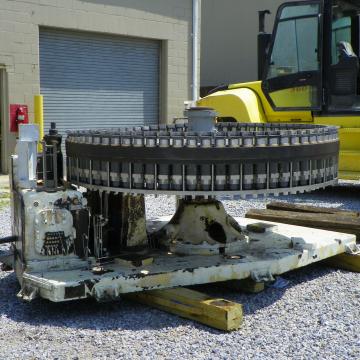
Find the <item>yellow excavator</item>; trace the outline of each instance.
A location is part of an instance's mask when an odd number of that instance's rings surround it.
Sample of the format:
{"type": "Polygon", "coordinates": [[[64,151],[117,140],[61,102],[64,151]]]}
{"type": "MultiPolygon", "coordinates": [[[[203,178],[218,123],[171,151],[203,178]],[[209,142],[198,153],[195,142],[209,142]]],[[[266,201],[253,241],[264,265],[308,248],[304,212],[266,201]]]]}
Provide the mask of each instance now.
{"type": "Polygon", "coordinates": [[[360,45],[360,0],[312,0],[283,3],[278,10],[272,35],[264,31],[264,19],[268,11],[260,12],[260,31],[258,37],[258,57],[259,81],[220,86],[198,101],[198,105],[213,108],[217,111],[220,121],[259,122],[278,123],[282,122],[295,123],[309,123],[333,125],[339,126],[341,146],[339,167],[341,179],[360,180],[360,84],[359,67],[360,45]]]}

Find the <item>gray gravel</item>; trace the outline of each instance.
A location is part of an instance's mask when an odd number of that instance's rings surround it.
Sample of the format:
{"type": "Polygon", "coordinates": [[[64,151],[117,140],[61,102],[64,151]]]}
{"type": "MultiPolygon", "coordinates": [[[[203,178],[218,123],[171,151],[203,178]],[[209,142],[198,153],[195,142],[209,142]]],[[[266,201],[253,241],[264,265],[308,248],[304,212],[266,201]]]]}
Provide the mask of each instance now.
{"type": "MultiPolygon", "coordinates": [[[[313,266],[289,273],[284,276],[290,283],[287,288],[279,290],[267,288],[262,294],[252,295],[232,292],[213,285],[198,287],[202,291],[242,303],[245,311],[244,324],[240,330],[229,334],[210,329],[202,325],[143,306],[123,301],[107,304],[98,304],[92,301],[73,302],[64,304],[54,304],[40,299],[28,304],[18,301],[15,295],[19,289],[13,272],[0,272],[0,359],[203,359],[349,359],[360,360],[360,296],[359,275],[318,266],[313,266]]],[[[360,183],[354,184],[351,188],[342,182],[343,187],[302,196],[291,196],[280,199],[295,202],[304,202],[321,206],[332,206],[356,210],[360,210],[360,183]]],[[[152,217],[172,214],[176,200],[162,196],[158,198],[147,197],[147,216],[152,217]]],[[[223,199],[227,209],[233,216],[242,216],[249,208],[263,208],[268,200],[236,201],[223,199]]],[[[10,234],[9,209],[2,209],[0,213],[0,237],[10,234]]]]}

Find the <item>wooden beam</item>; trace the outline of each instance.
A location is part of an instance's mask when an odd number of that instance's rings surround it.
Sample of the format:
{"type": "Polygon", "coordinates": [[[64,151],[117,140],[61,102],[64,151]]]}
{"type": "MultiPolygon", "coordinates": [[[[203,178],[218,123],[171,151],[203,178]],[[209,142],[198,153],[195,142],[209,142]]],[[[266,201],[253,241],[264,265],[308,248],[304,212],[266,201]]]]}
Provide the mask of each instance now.
{"type": "Polygon", "coordinates": [[[190,319],[214,328],[225,331],[231,331],[239,328],[243,319],[243,314],[242,305],[237,303],[222,299],[212,298],[205,294],[185,288],[173,288],[175,289],[154,290],[135,293],[124,294],[124,298],[144,304],[186,318],[190,319]]]}
{"type": "Polygon", "coordinates": [[[360,213],[358,212],[343,210],[337,208],[333,208],[319,207],[300,204],[296,204],[281,202],[272,202],[267,204],[266,208],[270,210],[286,211],[306,213],[325,214],[334,214],[360,218],[360,213]]]}
{"type": "Polygon", "coordinates": [[[349,254],[345,253],[330,258],[324,261],[325,264],[329,266],[349,271],[354,272],[360,272],[360,254],[349,254]]]}
{"type": "Polygon", "coordinates": [[[266,209],[260,210],[254,209],[247,212],[246,218],[282,223],[326,230],[331,231],[353,234],[357,236],[358,242],[360,238],[360,218],[349,216],[342,214],[304,213],[288,211],[282,211],[266,209]]]}

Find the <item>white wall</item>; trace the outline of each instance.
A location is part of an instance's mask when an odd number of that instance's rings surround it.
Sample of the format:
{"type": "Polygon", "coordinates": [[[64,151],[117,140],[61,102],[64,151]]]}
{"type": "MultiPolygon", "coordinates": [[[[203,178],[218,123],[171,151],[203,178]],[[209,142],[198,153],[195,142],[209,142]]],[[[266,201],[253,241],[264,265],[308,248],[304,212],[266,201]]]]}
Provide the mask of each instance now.
{"type": "Polygon", "coordinates": [[[226,84],[231,83],[251,81],[257,79],[257,45],[258,23],[258,11],[268,9],[273,13],[269,16],[267,16],[266,31],[271,32],[274,20],[278,6],[287,0],[203,0],[202,5],[202,33],[201,56],[201,86],[215,86],[224,83],[226,84]]]}

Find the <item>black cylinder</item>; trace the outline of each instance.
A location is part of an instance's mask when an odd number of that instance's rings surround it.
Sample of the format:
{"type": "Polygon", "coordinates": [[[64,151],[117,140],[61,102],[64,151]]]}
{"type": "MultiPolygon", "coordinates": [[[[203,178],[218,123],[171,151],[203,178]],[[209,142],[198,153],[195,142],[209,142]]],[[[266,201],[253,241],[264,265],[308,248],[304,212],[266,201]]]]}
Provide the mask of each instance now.
{"type": "Polygon", "coordinates": [[[47,176],[47,180],[54,181],[54,175],[55,171],[53,164],[53,154],[54,148],[50,147],[55,145],[56,149],[56,155],[57,177],[57,181],[59,185],[63,185],[63,155],[61,149],[62,139],[62,135],[59,134],[56,128],[56,123],[52,122],[48,134],[44,135],[44,140],[47,146],[46,152],[47,162],[47,170],[48,168],[47,176]]]}

